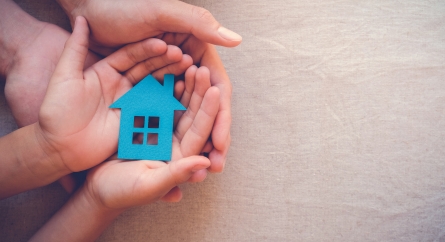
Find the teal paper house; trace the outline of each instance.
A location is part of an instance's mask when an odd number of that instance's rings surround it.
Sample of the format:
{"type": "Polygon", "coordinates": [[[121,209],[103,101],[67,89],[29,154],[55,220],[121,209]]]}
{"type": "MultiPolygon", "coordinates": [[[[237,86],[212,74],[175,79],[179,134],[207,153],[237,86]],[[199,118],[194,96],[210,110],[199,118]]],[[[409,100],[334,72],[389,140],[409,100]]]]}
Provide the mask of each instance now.
{"type": "Polygon", "coordinates": [[[162,86],[151,74],[146,77],[111,105],[110,108],[121,108],[121,115],[118,146],[118,159],[137,159],[160,160],[167,161],[171,160],[172,146],[173,119],[175,110],[187,110],[178,100],[173,97],[174,77],[171,73],[164,76],[164,83],[162,86]],[[142,136],[142,139],[136,140],[133,138],[142,136]]]}

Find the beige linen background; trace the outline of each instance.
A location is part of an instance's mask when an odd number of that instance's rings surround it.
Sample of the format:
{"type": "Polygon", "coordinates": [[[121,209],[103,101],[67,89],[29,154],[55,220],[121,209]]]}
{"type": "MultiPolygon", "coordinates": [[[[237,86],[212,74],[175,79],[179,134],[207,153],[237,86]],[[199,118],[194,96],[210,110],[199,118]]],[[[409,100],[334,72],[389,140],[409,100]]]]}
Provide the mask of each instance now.
{"type": "MultiPolygon", "coordinates": [[[[235,49],[218,48],[233,85],[233,109],[232,144],[224,173],[210,176],[201,184],[182,186],[184,197],[182,202],[175,204],[158,203],[132,209],[122,214],[105,232],[98,241],[445,241],[445,1],[424,1],[286,0],[248,0],[240,1],[191,0],[187,2],[209,9],[221,23],[244,36],[243,43],[235,49]]],[[[58,184],[24,193],[0,202],[0,241],[25,241],[59,209],[68,198],[58,184]]],[[[57,4],[51,0],[31,1],[18,1],[24,9],[41,20],[52,21],[68,28],[67,21],[57,4]]],[[[3,97],[0,103],[1,136],[12,131],[15,126],[3,97]]]]}

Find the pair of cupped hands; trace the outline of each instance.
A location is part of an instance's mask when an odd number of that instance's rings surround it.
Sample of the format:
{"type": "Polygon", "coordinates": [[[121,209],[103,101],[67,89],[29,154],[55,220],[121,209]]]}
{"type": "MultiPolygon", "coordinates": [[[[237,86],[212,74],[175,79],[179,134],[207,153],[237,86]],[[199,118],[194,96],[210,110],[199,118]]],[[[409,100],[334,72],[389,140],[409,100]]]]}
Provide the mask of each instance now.
{"type": "MultiPolygon", "coordinates": [[[[90,168],[85,182],[80,190],[96,203],[107,208],[120,209],[152,202],[159,199],[172,202],[181,200],[182,195],[178,185],[185,182],[199,182],[205,179],[207,171],[221,172],[224,166],[230,140],[230,124],[231,120],[230,107],[231,85],[213,46],[204,41],[227,46],[236,46],[241,40],[219,25],[205,10],[197,19],[204,21],[210,19],[214,22],[206,22],[208,29],[191,27],[197,22],[180,23],[174,19],[156,17],[157,21],[170,21],[165,29],[151,27],[152,32],[142,34],[156,37],[136,42],[141,37],[136,34],[135,42],[121,48],[96,48],[97,42],[89,43],[90,34],[88,24],[84,17],[73,17],[74,26],[72,34],[67,41],[56,66],[49,61],[44,69],[34,70],[47,75],[51,75],[46,94],[35,98],[44,100],[40,108],[31,108],[40,102],[30,101],[11,108],[20,126],[38,121],[35,131],[36,136],[44,150],[53,163],[66,173],[82,171],[90,168]],[[116,151],[119,128],[120,111],[108,107],[147,75],[151,74],[160,81],[167,72],[177,75],[184,74],[184,81],[178,81],[175,85],[175,96],[188,110],[176,116],[173,138],[172,162],[166,163],[158,161],[121,161],[109,156],[116,151]],[[96,54],[88,51],[89,45],[98,53],[110,55],[100,60],[96,54]],[[39,110],[37,115],[31,115],[20,109],[39,110]],[[189,26],[187,33],[165,33],[169,31],[179,31],[189,26]],[[203,152],[209,153],[209,159],[198,155],[203,152]],[[200,63],[201,67],[196,67],[192,63],[200,63]]],[[[13,93],[23,83],[18,70],[27,67],[25,62],[18,62],[11,70],[7,78],[15,81],[7,80],[6,95],[10,104],[19,105],[13,100],[22,98],[21,94],[13,93]]],[[[42,33],[57,31],[56,38],[68,38],[56,26],[46,25],[36,38],[34,44],[38,43],[42,33]]],[[[25,51],[21,53],[31,62],[38,62],[38,55],[25,51]]],[[[108,46],[117,46],[127,43],[128,39],[111,38],[116,42],[105,43],[108,46]]],[[[100,31],[93,32],[92,37],[102,43],[100,31]]],[[[185,7],[191,6],[180,2],[185,7]]]]}

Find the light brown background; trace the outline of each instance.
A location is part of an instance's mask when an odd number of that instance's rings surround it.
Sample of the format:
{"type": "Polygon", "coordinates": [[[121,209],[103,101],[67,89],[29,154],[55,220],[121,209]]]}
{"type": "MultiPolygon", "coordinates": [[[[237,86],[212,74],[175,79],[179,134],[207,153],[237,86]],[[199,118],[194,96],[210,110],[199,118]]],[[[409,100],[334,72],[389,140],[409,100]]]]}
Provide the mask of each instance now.
{"type": "MultiPolygon", "coordinates": [[[[203,184],[182,186],[185,193],[183,201],[177,204],[158,203],[132,209],[124,213],[108,228],[98,241],[445,241],[445,1],[426,1],[282,0],[250,0],[238,1],[190,0],[186,2],[208,8],[221,23],[244,36],[243,44],[234,49],[218,48],[233,84],[233,106],[232,145],[224,174],[210,175],[203,184]]],[[[0,202],[0,241],[25,241],[69,198],[59,186],[54,184],[47,187],[27,192],[0,202]]],[[[39,19],[54,22],[69,28],[63,13],[53,0],[21,1],[21,6],[39,19]]],[[[15,126],[2,96],[0,104],[0,131],[2,135],[13,130],[15,126]]]]}

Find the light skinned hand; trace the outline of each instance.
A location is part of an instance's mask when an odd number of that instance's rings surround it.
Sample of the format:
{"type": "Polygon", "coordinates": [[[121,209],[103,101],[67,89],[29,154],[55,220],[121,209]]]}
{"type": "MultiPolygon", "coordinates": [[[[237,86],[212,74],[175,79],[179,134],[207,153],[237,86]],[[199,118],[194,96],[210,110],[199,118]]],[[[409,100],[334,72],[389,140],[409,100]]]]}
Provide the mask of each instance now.
{"type": "MultiPolygon", "coordinates": [[[[6,74],[5,95],[13,116],[19,128],[34,123],[38,121],[38,114],[45,95],[48,84],[64,48],[64,45],[70,35],[68,32],[53,24],[36,21],[32,23],[33,30],[29,33],[28,38],[24,39],[22,43],[18,44],[19,49],[16,53],[9,70],[6,74]]],[[[84,65],[84,70],[101,59],[101,58],[89,50],[84,65]]],[[[67,190],[67,183],[70,183],[73,179],[70,174],[59,180],[60,184],[67,190]]]]}
{"type": "MultiPolygon", "coordinates": [[[[6,76],[5,92],[5,96],[17,125],[20,128],[37,122],[39,110],[44,98],[48,84],[64,48],[64,44],[71,34],[57,26],[52,24],[39,21],[25,12],[12,1],[6,0],[1,3],[1,7],[4,12],[0,18],[2,30],[5,35],[1,36],[0,40],[3,44],[2,52],[11,53],[12,55],[4,59],[1,65],[5,67],[2,75],[6,76]]],[[[88,52],[85,63],[84,70],[101,59],[92,52],[88,52]]],[[[66,181],[70,180],[69,175],[59,180],[66,190],[66,181]]]]}
{"type": "Polygon", "coordinates": [[[208,169],[211,172],[222,172],[226,161],[231,139],[230,131],[231,119],[231,105],[232,85],[215,48],[212,44],[205,43],[192,35],[186,34],[178,34],[168,33],[161,36],[161,39],[165,41],[168,44],[179,46],[183,51],[185,53],[191,56],[195,64],[202,66],[206,66],[210,72],[210,77],[211,85],[217,87],[220,91],[220,104],[218,113],[211,136],[211,140],[213,144],[213,148],[209,154],[211,165],[208,169]]]}
{"type": "Polygon", "coordinates": [[[210,12],[203,8],[191,5],[178,0],[143,0],[119,1],[85,0],[81,1],[75,0],[57,0],[64,9],[73,24],[74,20],[77,16],[84,16],[88,21],[91,31],[91,48],[101,54],[107,54],[112,53],[112,49],[120,46],[156,36],[167,32],[192,34],[202,41],[222,46],[233,47],[241,43],[242,39],[239,35],[223,27],[218,23],[210,12]]]}
{"type": "Polygon", "coordinates": [[[206,176],[206,168],[210,167],[210,162],[205,156],[196,156],[202,152],[210,134],[218,111],[219,103],[219,89],[210,85],[210,74],[208,68],[192,66],[187,71],[185,75],[185,91],[180,102],[187,107],[186,111],[180,116],[173,135],[172,156],[172,161],[167,163],[159,161],[128,161],[116,160],[105,162],[90,171],[83,187],[87,196],[100,206],[113,209],[121,209],[153,202],[159,199],[171,202],[178,202],[183,195],[177,185],[186,182],[199,182],[204,180],[206,176]]]}
{"type": "MultiPolygon", "coordinates": [[[[6,71],[5,96],[10,107],[13,115],[19,128],[34,123],[38,121],[38,114],[45,95],[47,86],[62,53],[66,41],[70,35],[68,32],[55,25],[39,21],[30,16],[21,10],[15,3],[7,3],[1,7],[9,8],[10,13],[15,11],[26,16],[20,19],[21,24],[16,23],[20,29],[16,29],[18,38],[15,40],[17,48],[14,52],[14,56],[10,58],[10,62],[6,71]]],[[[92,52],[88,52],[84,68],[87,68],[99,60],[100,58],[92,52]]]]}
{"type": "Polygon", "coordinates": [[[39,115],[39,136],[43,147],[49,147],[44,151],[56,160],[61,161],[69,171],[81,171],[92,167],[100,163],[116,151],[119,127],[120,111],[108,107],[150,72],[157,78],[162,77],[164,73],[180,74],[190,66],[192,61],[190,57],[182,54],[178,47],[168,46],[162,41],[157,39],[149,39],[126,46],[83,71],[84,64],[87,53],[89,29],[86,20],[82,17],[78,17],[72,35],[68,40],[59,62],[50,81],[39,115]]]}
{"type": "Polygon", "coordinates": [[[241,36],[228,30],[220,25],[208,10],[176,0],[138,0],[126,1],[120,0],[112,1],[90,0],[79,1],[75,0],[58,0],[73,23],[75,16],[85,16],[89,23],[92,30],[92,47],[96,52],[104,54],[110,53],[112,49],[123,44],[130,43],[150,37],[158,37],[170,44],[179,46],[183,52],[191,56],[195,64],[208,67],[211,74],[210,78],[212,86],[218,87],[220,91],[220,108],[212,134],[212,140],[214,147],[209,156],[211,161],[210,172],[222,172],[226,161],[231,139],[230,133],[231,117],[231,97],[232,87],[229,78],[213,44],[230,47],[238,46],[242,40],[241,36]]]}

